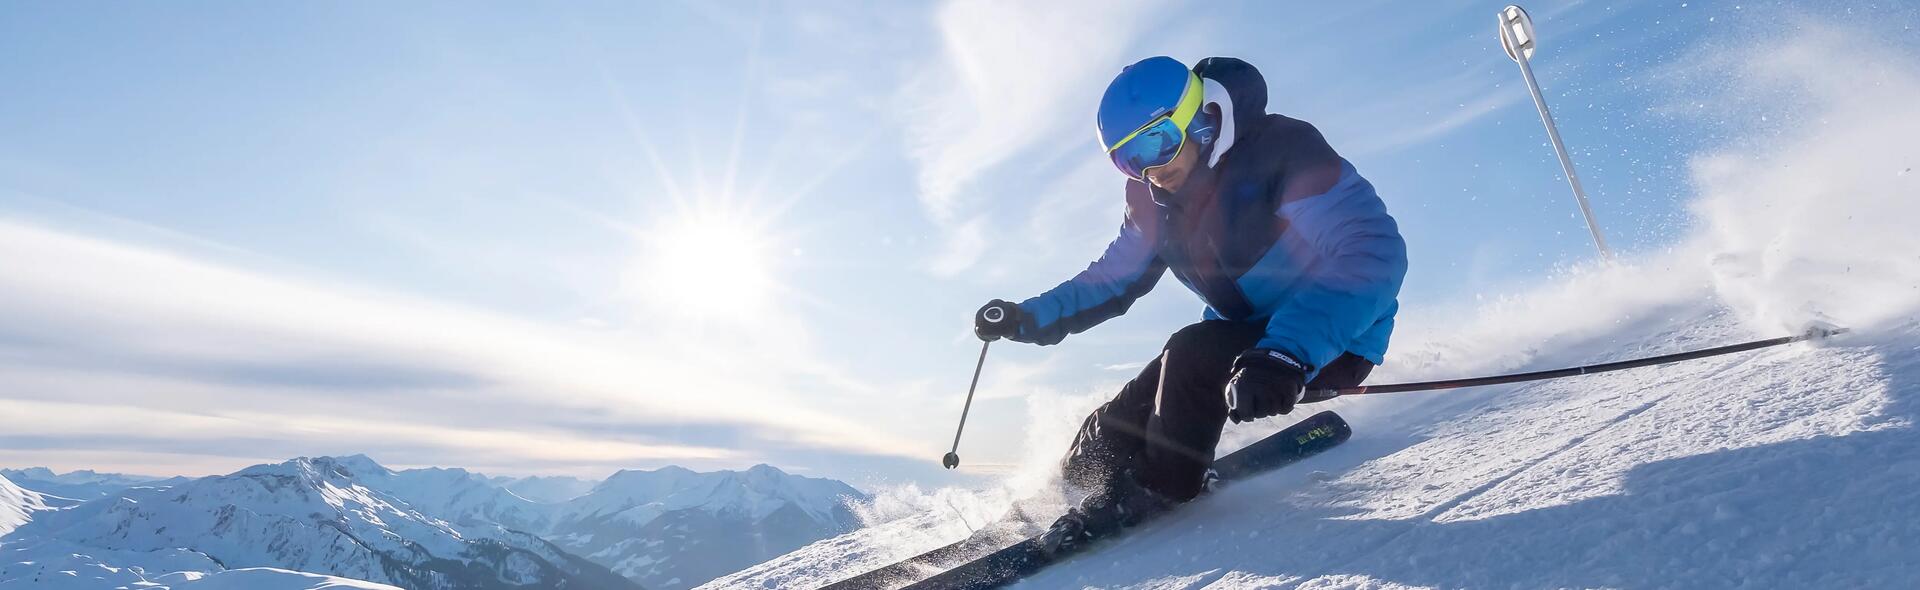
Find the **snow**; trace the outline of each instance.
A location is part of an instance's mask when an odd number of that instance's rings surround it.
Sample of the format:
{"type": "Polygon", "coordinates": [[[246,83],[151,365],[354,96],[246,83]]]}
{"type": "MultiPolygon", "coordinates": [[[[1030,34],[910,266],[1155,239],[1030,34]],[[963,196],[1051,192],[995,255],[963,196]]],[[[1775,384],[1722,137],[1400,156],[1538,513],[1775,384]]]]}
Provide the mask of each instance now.
{"type": "Polygon", "coordinates": [[[244,568],[225,571],[169,585],[173,590],[330,590],[343,589],[366,590],[399,590],[395,586],[271,568],[244,568]]]}
{"type": "MultiPolygon", "coordinates": [[[[1292,470],[1226,490],[1171,521],[1149,526],[1119,543],[1030,580],[1031,586],[1168,587],[1257,587],[1467,586],[1474,587],[1721,587],[1746,583],[1772,587],[1889,587],[1913,576],[1905,554],[1884,549],[1920,539],[1909,527],[1920,477],[1885,474],[1884,467],[1917,449],[1906,418],[1895,413],[1890,368],[1917,375],[1914,354],[1895,360],[1870,347],[1773,351],[1691,364],[1654,374],[1627,373],[1492,391],[1427,405],[1431,425],[1367,423],[1351,443],[1292,470]],[[1315,468],[1341,474],[1324,483],[1309,476],[1315,468]]],[[[1698,335],[1741,336],[1741,331],[1724,326],[1695,328],[1698,335]]]]}
{"type": "Polygon", "coordinates": [[[169,549],[149,552],[108,550],[65,542],[37,540],[0,542],[0,590],[98,590],[110,588],[138,588],[154,590],[346,590],[395,590],[395,586],[274,568],[248,568],[227,570],[205,555],[182,549],[169,549]]]}
{"type": "MultiPolygon", "coordinates": [[[[361,476],[380,483],[396,475],[363,456],[306,458],[251,467],[230,475],[201,478],[167,488],[138,487],[67,509],[36,513],[29,524],[13,532],[0,552],[25,556],[0,561],[0,579],[63,579],[130,582],[151,582],[154,573],[180,573],[217,580],[233,579],[227,587],[247,587],[259,574],[226,575],[228,568],[279,568],[424,588],[467,587],[479,582],[470,578],[491,570],[518,583],[543,586],[625,587],[613,572],[581,563],[539,538],[493,524],[457,525],[417,510],[401,498],[362,483],[361,476]]],[[[343,583],[326,579],[293,587],[343,583]]]]}
{"type": "Polygon", "coordinates": [[[4,477],[0,477],[0,537],[5,537],[15,529],[31,520],[33,513],[51,509],[46,499],[42,494],[21,488],[4,477]]]}
{"type": "Polygon", "coordinates": [[[462,469],[431,468],[394,471],[384,468],[361,454],[348,459],[360,465],[355,471],[357,481],[395,496],[423,512],[460,524],[494,523],[508,528],[530,532],[542,532],[548,527],[556,509],[552,506],[525,499],[506,489],[485,476],[462,469]]]}
{"type": "Polygon", "coordinates": [[[839,481],[790,475],[772,466],[761,464],[744,471],[720,471],[700,474],[674,465],[656,470],[622,470],[611,476],[587,494],[568,502],[562,520],[573,520],[614,514],[633,525],[642,525],[667,512],[690,509],[743,514],[752,519],[762,518],[787,505],[796,506],[812,516],[827,519],[850,498],[862,497],[859,492],[839,481]]]}
{"type": "Polygon", "coordinates": [[[842,482],[791,475],[771,466],[758,465],[743,471],[694,472],[677,466],[647,471],[626,469],[609,477],[588,493],[559,505],[547,537],[567,550],[601,564],[649,588],[677,590],[726,574],[817,540],[847,531],[858,524],[848,506],[866,496],[842,482]]]}
{"type": "Polygon", "coordinates": [[[763,463],[743,472],[725,470],[708,473],[698,473],[678,467],[668,467],[653,471],[622,470],[595,487],[592,492],[565,503],[558,520],[560,525],[599,518],[612,518],[633,526],[642,526],[669,512],[692,509],[718,514],[740,515],[752,520],[759,520],[786,506],[794,506],[816,519],[831,522],[849,499],[863,498],[861,493],[839,481],[790,475],[763,463]]]}
{"type": "MultiPolygon", "coordinates": [[[[589,494],[558,504],[532,502],[502,487],[517,480],[442,468],[392,470],[363,455],[307,458],[250,467],[230,475],[171,482],[167,486],[124,486],[134,478],[78,472],[58,476],[43,468],[17,471],[38,481],[79,485],[94,483],[120,487],[109,496],[80,504],[0,482],[0,535],[27,526],[0,544],[0,588],[45,586],[88,588],[171,586],[250,587],[262,575],[297,588],[339,586],[353,578],[400,585],[433,585],[411,578],[432,559],[464,564],[504,581],[531,586],[578,585],[599,588],[622,587],[617,575],[564,555],[555,542],[629,576],[659,582],[651,588],[681,589],[850,528],[854,520],[842,501],[862,494],[840,482],[793,476],[766,465],[736,472],[698,473],[675,467],[649,472],[621,472],[589,494]],[[550,525],[560,515],[588,515],[584,530],[557,534],[550,525]],[[283,573],[316,572],[344,578],[235,573],[227,568],[284,568],[283,573]],[[603,526],[606,542],[593,543],[603,526]]],[[[543,483],[561,490],[580,481],[552,477],[543,483]]]]}
{"type": "MultiPolygon", "coordinates": [[[[1911,559],[1920,544],[1920,331],[1920,200],[1915,178],[1885,173],[1913,166],[1920,118],[1920,66],[1854,47],[1853,37],[1812,29],[1709,64],[1727,101],[1783,86],[1808,97],[1810,126],[1734,142],[1693,158],[1696,226],[1670,250],[1627,255],[1618,265],[1576,269],[1473,309],[1409,309],[1379,382],[1453,377],[1623,359],[1787,334],[1812,321],[1832,321],[1857,330],[1847,337],[1633,371],[1460,391],[1350,397],[1314,407],[1338,409],[1356,428],[1349,443],[1284,470],[1247,480],[1022,582],[1017,588],[1155,588],[1674,587],[1912,587],[1920,572],[1911,559]]],[[[1019,493],[1044,494],[1044,488],[1027,480],[986,490],[881,491],[875,504],[892,503],[872,525],[707,584],[705,588],[817,587],[960,538],[1019,493]]],[[[1095,400],[1069,400],[1076,412],[1060,412],[1061,400],[1038,399],[1035,430],[1064,439],[1095,400]]],[[[1288,424],[1276,421],[1228,430],[1223,453],[1288,424]]]]}

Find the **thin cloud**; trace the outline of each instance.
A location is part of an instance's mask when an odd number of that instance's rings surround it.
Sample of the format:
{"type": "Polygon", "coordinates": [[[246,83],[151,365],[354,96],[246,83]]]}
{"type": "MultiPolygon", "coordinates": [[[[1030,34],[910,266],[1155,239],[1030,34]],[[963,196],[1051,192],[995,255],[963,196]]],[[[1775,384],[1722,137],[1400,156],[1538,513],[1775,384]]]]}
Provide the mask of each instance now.
{"type": "MultiPolygon", "coordinates": [[[[680,445],[669,438],[602,444],[540,426],[540,413],[597,414],[613,421],[640,424],[710,421],[746,425],[766,434],[760,440],[796,441],[813,449],[857,455],[919,457],[922,445],[864,427],[851,419],[798,403],[790,391],[820,384],[811,376],[830,372],[787,346],[804,340],[804,325],[780,325],[744,350],[764,350],[763,359],[742,359],[740,349],[714,350],[687,339],[627,336],[526,321],[505,315],[394,294],[248,271],[155,250],[0,219],[0,251],[9,252],[8,269],[0,278],[0,393],[10,402],[4,428],[17,435],[33,424],[66,424],[70,416],[118,417],[118,422],[81,424],[40,434],[80,439],[103,431],[243,433],[248,425],[279,424],[285,415],[328,415],[268,430],[327,447],[397,445],[471,452],[478,443],[488,452],[555,462],[708,460],[731,455],[709,448],[680,445]],[[307,370],[317,365],[340,373],[324,375],[307,370]]],[[[780,452],[775,445],[736,449],[742,456],[780,452]]]]}
{"type": "MultiPolygon", "coordinates": [[[[919,69],[923,75],[906,83],[900,98],[906,112],[913,114],[908,126],[912,154],[919,164],[919,200],[928,218],[941,226],[952,226],[977,205],[963,191],[977,176],[1042,143],[1057,143],[1063,137],[1090,142],[1086,99],[1097,99],[1098,91],[1125,60],[1128,43],[1161,7],[1142,2],[1089,2],[1029,3],[994,0],[964,0],[943,5],[936,17],[944,49],[936,61],[919,69]]],[[[930,267],[938,274],[950,274],[971,266],[982,253],[965,240],[947,240],[930,267]]]]}
{"type": "Polygon", "coordinates": [[[1486,89],[1477,91],[1470,88],[1463,88],[1464,92],[1481,94],[1467,102],[1460,103],[1437,118],[1426,122],[1386,133],[1360,135],[1361,139],[1353,144],[1352,153],[1356,155],[1370,155],[1388,153],[1409,147],[1421,145],[1478,121],[1523,100],[1524,89],[1486,89]]]}
{"type": "Polygon", "coordinates": [[[941,238],[942,242],[937,255],[927,263],[927,270],[936,276],[951,277],[958,275],[974,265],[977,260],[985,253],[989,245],[985,235],[987,221],[983,218],[974,218],[950,228],[941,238]]]}

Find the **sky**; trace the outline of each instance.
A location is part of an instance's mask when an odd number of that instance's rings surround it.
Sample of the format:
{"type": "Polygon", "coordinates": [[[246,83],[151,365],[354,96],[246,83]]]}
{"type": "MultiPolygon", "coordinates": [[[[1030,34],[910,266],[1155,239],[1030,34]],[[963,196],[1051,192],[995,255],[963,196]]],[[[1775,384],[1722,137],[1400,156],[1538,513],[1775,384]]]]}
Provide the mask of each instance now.
{"type": "MultiPolygon", "coordinates": [[[[1516,67],[1499,48],[1493,18],[1502,3],[1373,1],[1309,8],[1274,2],[833,2],[327,3],[11,4],[0,23],[0,313],[0,465],[203,476],[304,455],[365,453],[391,466],[459,466],[499,475],[552,474],[600,477],[620,468],[740,468],[759,463],[858,483],[967,481],[1024,459],[1034,415],[1110,396],[1174,330],[1199,318],[1201,303],[1169,280],[1122,317],[1050,348],[1001,343],[991,349],[961,451],[969,469],[940,471],[979,348],[968,317],[989,298],[1023,299],[1065,280],[1098,255],[1120,225],[1122,180],[1096,147],[1092,113],[1107,82],[1122,66],[1150,55],[1242,57],[1264,71],[1274,111],[1312,122],[1377,187],[1410,244],[1402,333],[1437,330],[1421,321],[1596,262],[1596,256],[1516,67]]],[[[1669,249],[1689,225],[1689,157],[1733,135],[1803,122],[1793,100],[1763,111],[1730,108],[1684,71],[1755,40],[1823,26],[1871,32],[1889,52],[1920,56],[1915,7],[1881,3],[1541,2],[1528,4],[1542,41],[1533,63],[1612,246],[1628,254],[1669,249]]]]}

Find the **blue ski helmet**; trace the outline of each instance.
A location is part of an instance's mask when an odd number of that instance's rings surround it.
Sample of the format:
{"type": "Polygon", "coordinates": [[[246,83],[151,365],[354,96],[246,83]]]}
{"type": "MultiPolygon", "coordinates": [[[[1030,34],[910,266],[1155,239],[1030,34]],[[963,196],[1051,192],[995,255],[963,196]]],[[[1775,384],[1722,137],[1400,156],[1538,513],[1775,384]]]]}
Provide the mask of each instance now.
{"type": "Polygon", "coordinates": [[[1175,158],[1186,141],[1186,135],[1203,102],[1202,85],[1197,75],[1180,62],[1170,57],[1156,56],[1138,62],[1124,69],[1109,85],[1100,103],[1096,121],[1098,137],[1116,167],[1131,178],[1142,179],[1146,169],[1167,164],[1175,158]]]}

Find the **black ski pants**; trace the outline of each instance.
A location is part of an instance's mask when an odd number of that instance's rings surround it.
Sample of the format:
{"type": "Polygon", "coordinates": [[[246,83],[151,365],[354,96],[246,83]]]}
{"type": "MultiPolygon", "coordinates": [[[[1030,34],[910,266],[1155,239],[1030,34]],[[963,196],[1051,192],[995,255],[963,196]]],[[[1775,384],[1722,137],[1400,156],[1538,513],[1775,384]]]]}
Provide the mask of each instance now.
{"type": "MultiPolygon", "coordinates": [[[[1175,500],[1187,501],[1201,492],[1228,414],[1224,393],[1234,358],[1252,347],[1265,335],[1265,323],[1208,320],[1185,327],[1172,335],[1157,358],[1152,361],[1112,399],[1087,417],[1063,463],[1063,475],[1070,484],[1095,493],[1105,489],[1111,478],[1131,468],[1139,484],[1175,500]]],[[[1346,387],[1360,385],[1374,366],[1361,357],[1346,353],[1323,369],[1307,388],[1346,387]]]]}

